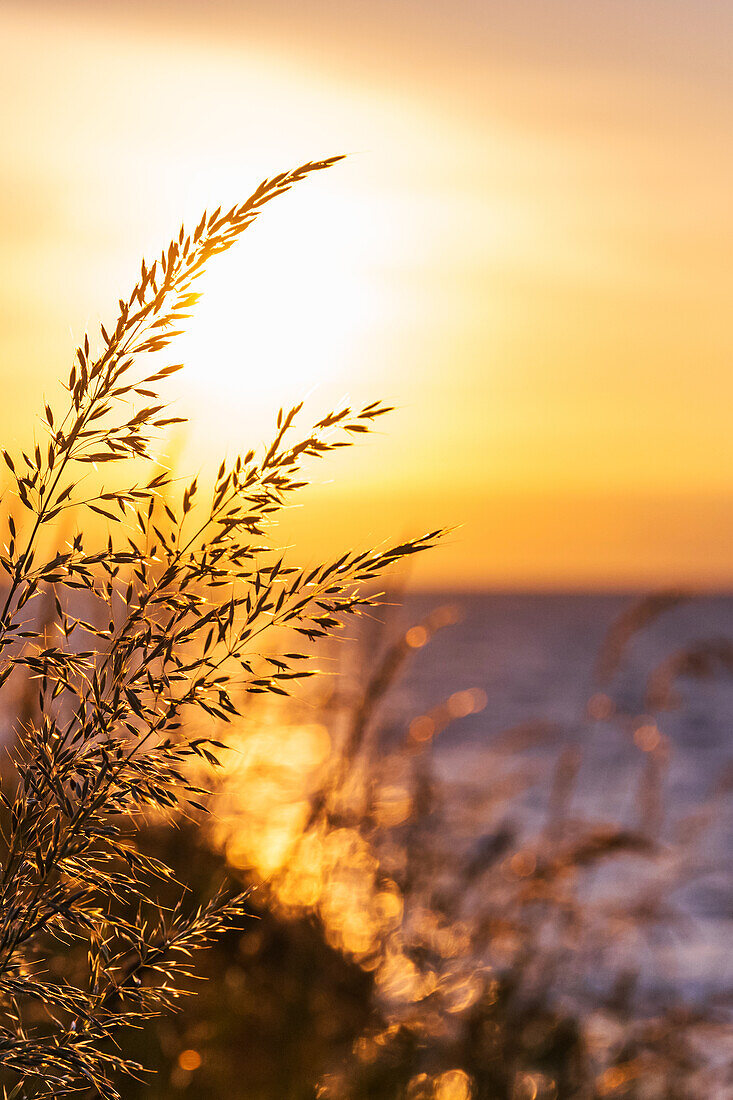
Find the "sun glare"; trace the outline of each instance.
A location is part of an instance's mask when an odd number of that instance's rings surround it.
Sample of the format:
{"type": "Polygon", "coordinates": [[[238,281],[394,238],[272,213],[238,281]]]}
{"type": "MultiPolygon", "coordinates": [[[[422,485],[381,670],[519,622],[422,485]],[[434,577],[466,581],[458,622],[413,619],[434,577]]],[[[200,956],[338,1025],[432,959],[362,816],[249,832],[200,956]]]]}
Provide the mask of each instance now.
{"type": "Polygon", "coordinates": [[[344,194],[337,183],[320,180],[279,200],[277,209],[267,209],[234,250],[216,260],[198,285],[203,294],[179,347],[185,366],[190,400],[195,403],[197,428],[211,439],[212,416],[219,426],[213,437],[221,446],[223,436],[239,440],[243,428],[263,432],[281,405],[293,405],[317,389],[326,399],[362,388],[356,352],[382,312],[377,276],[379,212],[373,202],[344,194]]]}

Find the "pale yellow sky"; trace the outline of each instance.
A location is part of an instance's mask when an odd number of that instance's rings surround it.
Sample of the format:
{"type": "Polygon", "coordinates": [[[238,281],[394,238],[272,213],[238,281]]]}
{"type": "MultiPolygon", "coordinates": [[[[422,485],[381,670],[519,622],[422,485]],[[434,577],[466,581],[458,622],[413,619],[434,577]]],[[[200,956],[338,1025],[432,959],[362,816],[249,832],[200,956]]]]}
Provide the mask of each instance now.
{"type": "Polygon", "coordinates": [[[197,220],[201,208],[242,199],[262,177],[311,158],[346,150],[352,157],[271,207],[239,247],[213,269],[196,321],[181,350],[190,367],[176,391],[179,408],[193,417],[185,460],[194,467],[215,462],[217,451],[262,441],[279,404],[307,398],[314,415],[346,394],[356,402],[382,397],[400,406],[380,437],[317,472],[334,483],[316,486],[290,526],[308,548],[444,523],[462,524],[447,546],[421,565],[416,580],[445,585],[727,584],[733,580],[733,486],[731,274],[733,160],[732,13],[728,4],[687,0],[455,2],[290,3],[3,3],[0,135],[0,432],[20,444],[85,328],[114,314],[114,303],[134,277],[141,253],[154,254],[183,219],[197,220]]]}

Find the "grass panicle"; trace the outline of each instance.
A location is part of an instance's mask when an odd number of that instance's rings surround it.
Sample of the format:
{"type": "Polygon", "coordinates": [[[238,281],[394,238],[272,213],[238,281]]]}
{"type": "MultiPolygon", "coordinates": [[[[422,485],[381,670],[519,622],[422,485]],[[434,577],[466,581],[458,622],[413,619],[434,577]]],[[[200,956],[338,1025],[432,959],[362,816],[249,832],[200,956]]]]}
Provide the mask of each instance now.
{"type": "Polygon", "coordinates": [[[0,564],[8,580],[0,611],[0,682],[11,712],[14,683],[32,684],[31,699],[14,721],[12,764],[3,780],[0,864],[0,1059],[11,1095],[39,1098],[83,1092],[113,1100],[119,1096],[118,1075],[141,1072],[124,1054],[121,1029],[170,1008],[189,981],[192,955],[240,919],[247,908],[246,897],[222,892],[187,910],[184,893],[171,913],[155,900],[173,874],[163,861],[141,853],[135,840],[139,822],[148,811],[197,813],[206,791],[192,780],[192,760],[216,767],[224,742],[187,733],[193,709],[224,723],[235,717],[246,694],[284,694],[309,674],[309,646],[375,601],[374,584],[387,568],[435,543],[438,530],[385,549],[343,553],[306,570],[287,560],[268,538],[271,519],[307,481],[303,465],[353,443],[390,409],[378,402],[332,410],[305,431],[299,429],[302,407],[279,411],[270,446],[221,463],[206,504],[196,478],[182,488],[153,464],[159,433],[181,420],[170,415],[162,391],[181,365],[160,363],[197,301],[196,280],[211,259],[233,246],[270,201],[341,158],[308,163],[263,182],[243,204],[205,214],[192,232],[181,231],[153,264],[142,263],[139,278],[110,327],[101,326],[99,346],[87,335],[75,351],[65,410],[43,409],[44,438],[19,455],[3,451],[17,503],[6,515],[8,533],[0,564]],[[52,979],[45,962],[57,946],[83,946],[89,955],[84,983],[52,979]],[[121,488],[89,487],[99,471],[128,468],[139,474],[121,488]],[[269,640],[277,632],[294,638],[284,655],[272,656],[269,640]],[[57,540],[61,522],[77,529],[61,549],[57,540]]]}

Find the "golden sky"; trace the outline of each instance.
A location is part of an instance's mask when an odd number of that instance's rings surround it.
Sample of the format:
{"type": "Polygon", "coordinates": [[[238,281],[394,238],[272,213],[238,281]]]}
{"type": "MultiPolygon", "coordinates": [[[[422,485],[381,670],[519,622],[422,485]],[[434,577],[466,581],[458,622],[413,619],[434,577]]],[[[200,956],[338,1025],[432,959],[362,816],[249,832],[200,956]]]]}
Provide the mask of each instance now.
{"type": "Polygon", "coordinates": [[[721,0],[375,0],[238,2],[234,0],[0,4],[0,385],[0,431],[9,443],[23,443],[86,327],[114,316],[115,302],[134,279],[142,252],[153,257],[184,218],[194,224],[203,208],[242,200],[261,178],[311,158],[349,151],[351,158],[269,207],[238,248],[213,266],[196,320],[178,355],[189,362],[175,390],[178,408],[193,418],[183,455],[193,469],[216,463],[218,453],[265,440],[278,406],[304,397],[315,416],[345,395],[358,404],[379,397],[399,406],[378,437],[315,472],[320,481],[288,522],[308,550],[460,523],[448,545],[420,564],[415,580],[439,586],[618,586],[688,582],[721,585],[733,582],[733,300],[733,185],[733,6],[721,0]]]}

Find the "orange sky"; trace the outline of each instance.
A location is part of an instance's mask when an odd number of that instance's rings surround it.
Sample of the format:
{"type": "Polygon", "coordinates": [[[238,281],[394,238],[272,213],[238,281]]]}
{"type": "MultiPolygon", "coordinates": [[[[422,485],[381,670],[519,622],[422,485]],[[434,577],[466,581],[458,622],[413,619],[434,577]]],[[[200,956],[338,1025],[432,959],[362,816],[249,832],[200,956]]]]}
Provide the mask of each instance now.
{"type": "Polygon", "coordinates": [[[346,394],[356,402],[382,397],[400,406],[381,436],[316,473],[334,481],[316,486],[288,524],[308,550],[446,523],[462,524],[446,547],[421,564],[415,580],[442,585],[617,585],[733,582],[732,251],[733,8],[720,0],[569,0],[304,2],[6,3],[1,8],[0,133],[0,431],[13,444],[29,439],[32,421],[86,326],[113,315],[115,302],[134,277],[141,253],[154,254],[184,218],[196,221],[201,208],[242,199],[261,178],[308,158],[346,151],[355,155],[272,206],[235,252],[218,262],[184,349],[190,370],[176,391],[179,408],[194,417],[185,453],[189,466],[215,463],[217,451],[262,441],[279,404],[307,398],[314,415],[346,394]]]}

